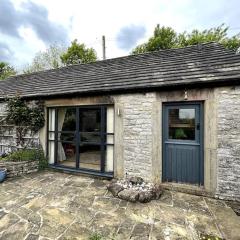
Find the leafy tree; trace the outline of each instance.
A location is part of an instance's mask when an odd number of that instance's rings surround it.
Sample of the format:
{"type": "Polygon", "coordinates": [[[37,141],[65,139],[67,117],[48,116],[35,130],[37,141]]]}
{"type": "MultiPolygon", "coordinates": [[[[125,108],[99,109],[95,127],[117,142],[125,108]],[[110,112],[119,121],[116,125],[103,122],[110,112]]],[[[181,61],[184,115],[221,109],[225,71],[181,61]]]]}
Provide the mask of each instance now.
{"type": "Polygon", "coordinates": [[[30,73],[45,70],[58,68],[63,66],[63,64],[61,60],[61,55],[65,52],[65,48],[61,46],[56,45],[52,45],[45,51],[41,51],[37,53],[33,59],[32,63],[23,70],[24,73],[30,73]]]}
{"type": "Polygon", "coordinates": [[[240,46],[240,34],[230,37],[228,37],[228,33],[229,27],[227,27],[223,24],[217,27],[206,30],[201,31],[197,30],[193,30],[193,31],[189,33],[185,32],[178,34],[170,27],[160,27],[158,23],[154,31],[153,37],[149,38],[147,42],[140,45],[133,49],[132,54],[136,54],[146,52],[154,51],[162,49],[168,49],[173,48],[184,47],[196,44],[209,42],[213,41],[221,43],[225,48],[234,50],[235,52],[240,46]]]}
{"type": "Polygon", "coordinates": [[[177,34],[172,28],[168,27],[161,27],[161,29],[159,24],[158,24],[154,31],[154,33],[153,37],[150,38],[148,43],[147,44],[147,49],[148,51],[152,51],[162,49],[168,49],[176,45],[177,43],[177,34]]]}
{"type": "Polygon", "coordinates": [[[13,67],[11,67],[8,63],[4,62],[0,62],[0,80],[3,80],[10,76],[15,75],[16,73],[16,72],[13,67]]]}
{"type": "Polygon", "coordinates": [[[61,59],[64,65],[69,65],[83,63],[88,63],[96,61],[97,59],[96,51],[92,48],[88,48],[84,45],[86,44],[80,44],[76,41],[78,40],[76,38],[73,42],[72,40],[71,46],[68,48],[66,53],[62,54],[61,59]]]}

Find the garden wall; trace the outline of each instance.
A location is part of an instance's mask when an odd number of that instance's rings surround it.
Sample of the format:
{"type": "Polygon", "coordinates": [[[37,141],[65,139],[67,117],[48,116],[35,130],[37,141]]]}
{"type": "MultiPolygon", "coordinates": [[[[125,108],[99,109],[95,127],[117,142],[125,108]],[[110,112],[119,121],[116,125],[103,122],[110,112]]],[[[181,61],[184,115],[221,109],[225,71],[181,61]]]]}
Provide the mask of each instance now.
{"type": "Polygon", "coordinates": [[[0,168],[6,168],[7,170],[7,177],[10,178],[27,174],[31,173],[39,171],[38,170],[39,162],[37,161],[23,161],[19,162],[5,161],[1,161],[0,164],[0,168]]]}

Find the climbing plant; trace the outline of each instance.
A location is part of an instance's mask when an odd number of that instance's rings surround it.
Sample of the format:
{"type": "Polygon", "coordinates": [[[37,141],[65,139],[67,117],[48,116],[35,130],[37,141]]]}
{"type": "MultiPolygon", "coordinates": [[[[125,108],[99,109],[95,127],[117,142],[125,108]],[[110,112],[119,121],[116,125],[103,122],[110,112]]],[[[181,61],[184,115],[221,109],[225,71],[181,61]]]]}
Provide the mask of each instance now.
{"type": "Polygon", "coordinates": [[[12,98],[9,98],[5,101],[7,102],[6,111],[6,122],[15,126],[16,128],[17,145],[25,146],[25,136],[29,131],[33,134],[37,133],[44,125],[45,121],[44,114],[44,109],[43,104],[39,101],[34,104],[29,104],[19,96],[16,96],[12,98]]]}

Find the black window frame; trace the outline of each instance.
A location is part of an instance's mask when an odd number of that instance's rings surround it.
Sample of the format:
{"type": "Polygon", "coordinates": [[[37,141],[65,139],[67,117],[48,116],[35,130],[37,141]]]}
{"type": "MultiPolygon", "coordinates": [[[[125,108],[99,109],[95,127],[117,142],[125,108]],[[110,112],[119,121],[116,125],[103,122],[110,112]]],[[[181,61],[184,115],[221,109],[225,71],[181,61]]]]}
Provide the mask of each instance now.
{"type": "Polygon", "coordinates": [[[114,143],[107,143],[107,135],[114,135],[114,130],[112,134],[107,132],[107,107],[114,107],[114,105],[104,104],[102,105],[87,105],[81,106],[83,105],[73,106],[53,106],[47,107],[47,128],[46,155],[49,160],[49,141],[54,141],[54,164],[48,164],[51,166],[55,166],[78,171],[83,172],[97,173],[97,175],[105,174],[109,174],[109,176],[113,176],[113,172],[105,172],[106,154],[106,147],[109,145],[114,147],[114,143]],[[74,133],[76,141],[67,141],[67,142],[74,143],[78,146],[80,146],[81,143],[87,145],[87,144],[92,145],[96,145],[100,147],[101,156],[100,165],[100,170],[97,170],[85,168],[81,168],[80,164],[81,160],[80,152],[78,147],[76,147],[76,165],[74,169],[74,167],[64,166],[58,163],[57,159],[58,143],[61,142],[65,142],[58,138],[58,133],[74,133]],[[80,133],[89,133],[80,131],[80,113],[81,109],[88,109],[86,110],[98,109],[100,110],[101,124],[100,132],[96,132],[100,135],[100,142],[87,142],[81,141],[80,133]],[[64,108],[75,108],[76,112],[76,131],[58,131],[58,110],[64,108]],[[55,109],[55,116],[54,131],[49,129],[49,113],[50,109],[55,109]],[[54,140],[49,140],[49,133],[54,133],[54,140]]]}

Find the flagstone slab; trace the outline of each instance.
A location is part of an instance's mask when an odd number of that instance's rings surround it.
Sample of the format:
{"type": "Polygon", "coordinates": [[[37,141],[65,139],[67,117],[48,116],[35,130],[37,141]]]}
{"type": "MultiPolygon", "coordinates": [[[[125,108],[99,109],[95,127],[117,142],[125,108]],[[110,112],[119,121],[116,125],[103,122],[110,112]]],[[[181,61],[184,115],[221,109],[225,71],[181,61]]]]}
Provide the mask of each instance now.
{"type": "Polygon", "coordinates": [[[170,191],[164,191],[160,199],[152,201],[148,203],[133,203],[115,198],[107,192],[106,187],[109,181],[93,178],[49,171],[43,171],[19,178],[8,180],[0,185],[0,240],[16,239],[19,240],[52,240],[56,239],[65,240],[74,240],[72,239],[88,240],[92,237],[97,236],[102,236],[102,240],[129,240],[155,240],[164,239],[168,240],[183,239],[200,240],[200,236],[204,234],[221,238],[237,240],[240,235],[240,219],[224,201],[181,193],[170,191]]]}

